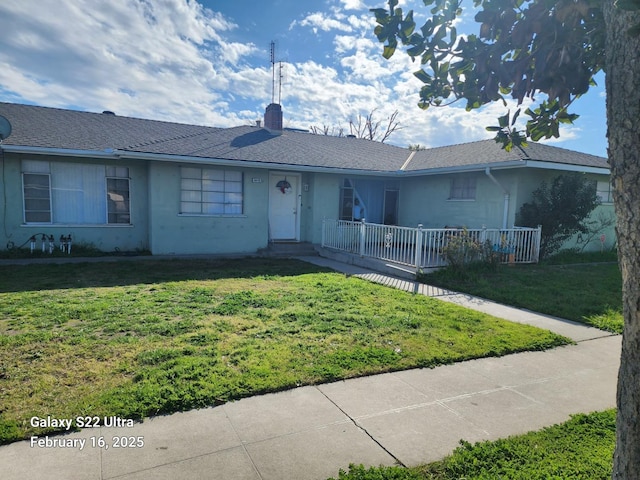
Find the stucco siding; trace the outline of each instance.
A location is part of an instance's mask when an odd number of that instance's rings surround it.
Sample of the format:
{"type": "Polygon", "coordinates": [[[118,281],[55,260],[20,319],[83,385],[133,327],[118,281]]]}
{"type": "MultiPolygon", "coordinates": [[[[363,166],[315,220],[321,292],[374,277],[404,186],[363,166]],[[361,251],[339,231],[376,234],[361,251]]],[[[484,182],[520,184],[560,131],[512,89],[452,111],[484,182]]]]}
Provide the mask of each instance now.
{"type": "MultiPolygon", "coordinates": [[[[473,228],[500,228],[503,222],[504,202],[504,191],[482,172],[477,172],[464,175],[468,178],[475,178],[476,188],[475,198],[462,200],[451,199],[451,183],[456,175],[438,175],[405,179],[401,184],[400,193],[399,224],[406,226],[414,226],[421,224],[426,228],[442,228],[446,226],[451,226],[473,228]]],[[[513,176],[507,173],[493,172],[493,174],[500,183],[509,190],[513,189],[514,181],[513,176]]],[[[508,213],[509,223],[513,221],[513,205],[510,201],[508,213]]]]}
{"type": "Polygon", "coordinates": [[[307,215],[310,227],[308,231],[308,235],[305,240],[316,244],[320,244],[322,240],[322,223],[324,219],[338,219],[339,207],[340,187],[343,177],[338,175],[315,173],[310,184],[310,202],[305,210],[305,215],[307,215]]]}
{"type": "Polygon", "coordinates": [[[149,167],[149,206],[151,248],[152,254],[210,254],[251,253],[267,246],[268,242],[268,174],[267,170],[243,169],[229,169],[243,172],[243,213],[236,215],[193,215],[180,213],[181,189],[181,178],[180,165],[171,163],[155,163],[149,167]]]}

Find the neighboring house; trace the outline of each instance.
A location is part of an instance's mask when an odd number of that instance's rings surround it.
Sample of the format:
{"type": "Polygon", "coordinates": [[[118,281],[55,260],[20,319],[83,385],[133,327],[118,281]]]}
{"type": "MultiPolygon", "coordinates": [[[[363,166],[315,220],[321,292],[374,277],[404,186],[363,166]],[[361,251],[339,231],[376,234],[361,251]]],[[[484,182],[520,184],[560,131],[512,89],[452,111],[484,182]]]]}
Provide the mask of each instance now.
{"type": "Polygon", "coordinates": [[[436,228],[455,226],[500,228],[513,226],[517,211],[543,179],[550,179],[563,171],[585,171],[597,184],[605,202],[601,209],[611,210],[607,159],[539,144],[506,152],[492,140],[431,149],[419,152],[361,139],[314,135],[282,128],[282,111],[278,104],[267,107],[264,126],[215,128],[123,117],[107,112],[99,114],[0,102],[0,114],[10,121],[13,132],[1,145],[2,178],[0,195],[2,232],[7,244],[21,245],[33,235],[72,235],[75,242],[90,243],[105,251],[147,249],[156,254],[250,253],[277,241],[321,243],[323,219],[352,219],[356,198],[369,222],[436,228]]]}

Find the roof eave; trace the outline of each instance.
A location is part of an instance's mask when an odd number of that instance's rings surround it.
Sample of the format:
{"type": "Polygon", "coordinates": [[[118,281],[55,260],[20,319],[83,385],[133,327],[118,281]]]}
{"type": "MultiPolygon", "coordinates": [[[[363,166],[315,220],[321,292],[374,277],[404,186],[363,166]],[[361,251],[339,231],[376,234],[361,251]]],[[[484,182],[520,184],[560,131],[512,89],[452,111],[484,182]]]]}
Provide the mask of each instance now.
{"type": "Polygon", "coordinates": [[[97,150],[67,149],[60,148],[40,147],[1,144],[0,148],[6,152],[20,154],[29,154],[46,155],[72,157],[88,157],[111,158],[115,159],[119,157],[113,149],[97,150]]]}
{"type": "Polygon", "coordinates": [[[606,175],[610,174],[610,169],[605,167],[598,167],[560,163],[556,162],[529,160],[516,160],[505,162],[494,162],[478,164],[448,167],[444,167],[398,172],[404,176],[417,176],[438,175],[471,172],[484,172],[488,167],[492,170],[522,168],[532,168],[590,173],[606,175]]]}
{"type": "Polygon", "coordinates": [[[528,168],[535,168],[566,171],[590,173],[608,175],[610,174],[610,168],[606,167],[598,167],[563,163],[533,160],[527,160],[526,163],[528,168]]]}
{"type": "Polygon", "coordinates": [[[522,168],[527,166],[525,160],[516,160],[518,161],[500,162],[493,162],[478,164],[447,167],[442,167],[400,172],[405,176],[415,176],[438,175],[467,172],[483,172],[487,169],[485,168],[498,169],[522,168]]]}

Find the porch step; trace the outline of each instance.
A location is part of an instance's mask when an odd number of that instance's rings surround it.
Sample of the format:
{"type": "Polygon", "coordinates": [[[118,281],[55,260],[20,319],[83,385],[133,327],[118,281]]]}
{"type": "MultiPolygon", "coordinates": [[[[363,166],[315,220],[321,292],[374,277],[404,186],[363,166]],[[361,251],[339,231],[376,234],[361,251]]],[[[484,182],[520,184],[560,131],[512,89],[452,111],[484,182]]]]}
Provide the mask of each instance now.
{"type": "Polygon", "coordinates": [[[308,242],[271,242],[266,248],[260,249],[257,252],[259,256],[270,257],[284,257],[307,256],[317,256],[318,253],[314,245],[308,242]]]}

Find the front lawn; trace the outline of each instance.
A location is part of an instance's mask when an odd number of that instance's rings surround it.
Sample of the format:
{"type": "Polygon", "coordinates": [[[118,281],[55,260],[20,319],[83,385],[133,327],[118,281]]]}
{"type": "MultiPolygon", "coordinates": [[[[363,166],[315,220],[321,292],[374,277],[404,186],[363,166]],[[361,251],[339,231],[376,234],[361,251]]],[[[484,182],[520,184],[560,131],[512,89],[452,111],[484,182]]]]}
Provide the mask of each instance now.
{"type": "Polygon", "coordinates": [[[416,296],[292,260],[245,259],[212,261],[147,261],[0,267],[0,444],[48,431],[29,426],[30,417],[74,418],[79,415],[136,418],[212,405],[251,395],[344,378],[415,367],[423,367],[524,350],[549,348],[569,342],[553,333],[505,321],[421,296],[416,296]]]}
{"type": "Polygon", "coordinates": [[[621,333],[623,327],[621,282],[621,276],[617,263],[601,263],[597,264],[549,264],[508,266],[500,265],[496,271],[472,270],[466,275],[457,275],[447,269],[428,275],[424,275],[421,280],[426,283],[492,300],[498,302],[584,323],[612,332],[621,333]]]}
{"type": "Polygon", "coordinates": [[[464,442],[449,456],[438,462],[408,469],[396,467],[365,468],[361,466],[352,466],[348,472],[341,471],[337,480],[438,480],[487,479],[532,480],[561,479],[606,480],[611,478],[615,440],[615,409],[602,412],[575,415],[569,421],[534,432],[495,441],[488,441],[472,444],[464,442]]]}

